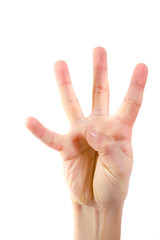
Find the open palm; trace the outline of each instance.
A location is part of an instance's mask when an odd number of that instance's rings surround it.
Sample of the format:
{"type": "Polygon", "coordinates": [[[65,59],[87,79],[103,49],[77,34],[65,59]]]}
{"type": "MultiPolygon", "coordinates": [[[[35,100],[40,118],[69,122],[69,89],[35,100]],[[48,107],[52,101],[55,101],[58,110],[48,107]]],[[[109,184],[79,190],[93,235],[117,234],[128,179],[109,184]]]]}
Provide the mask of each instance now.
{"type": "Polygon", "coordinates": [[[115,115],[109,116],[109,90],[107,68],[107,54],[104,48],[100,47],[96,47],[93,51],[93,87],[92,110],[90,116],[86,118],[83,114],[80,105],[73,89],[69,72],[68,67],[65,61],[57,61],[54,66],[55,73],[61,96],[63,106],[70,121],[71,125],[70,131],[65,135],[61,135],[51,131],[46,128],[36,119],[32,117],[27,118],[26,125],[29,130],[38,138],[48,146],[60,152],[63,159],[64,169],[64,175],[70,190],[72,201],[78,204],[84,205],[101,207],[105,208],[122,205],[127,195],[130,175],[132,170],[133,160],[133,155],[131,143],[132,129],[142,102],[143,92],[147,78],[148,70],[145,64],[140,63],[135,67],[127,93],[120,107],[115,115]]]}

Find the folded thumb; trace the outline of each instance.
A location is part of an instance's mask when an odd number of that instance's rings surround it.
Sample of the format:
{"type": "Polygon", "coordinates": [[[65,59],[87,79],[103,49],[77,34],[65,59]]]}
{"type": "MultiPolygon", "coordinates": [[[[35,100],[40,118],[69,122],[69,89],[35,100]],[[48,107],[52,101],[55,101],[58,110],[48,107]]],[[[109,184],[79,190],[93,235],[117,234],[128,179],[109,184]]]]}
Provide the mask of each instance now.
{"type": "Polygon", "coordinates": [[[99,152],[100,153],[108,150],[115,141],[111,136],[108,136],[93,129],[86,129],[85,133],[86,137],[86,139],[88,143],[94,150],[99,152]]]}

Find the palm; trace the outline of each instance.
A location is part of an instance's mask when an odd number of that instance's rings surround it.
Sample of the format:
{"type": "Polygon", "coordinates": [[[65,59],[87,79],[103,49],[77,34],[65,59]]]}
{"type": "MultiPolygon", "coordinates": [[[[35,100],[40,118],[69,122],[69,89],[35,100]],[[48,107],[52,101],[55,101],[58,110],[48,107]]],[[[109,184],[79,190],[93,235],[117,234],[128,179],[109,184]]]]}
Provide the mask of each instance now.
{"type": "MultiPolygon", "coordinates": [[[[114,200],[116,203],[117,190],[120,185],[124,180],[120,178],[122,169],[119,172],[118,165],[123,165],[124,169],[123,173],[126,177],[130,175],[131,170],[132,166],[132,151],[130,143],[130,131],[129,127],[122,123],[116,116],[110,117],[96,117],[91,115],[86,119],[81,122],[73,128],[67,136],[68,141],[63,151],[62,150],[62,155],[65,160],[63,161],[64,165],[64,172],[67,183],[70,189],[73,203],[75,201],[84,205],[108,205],[110,201],[109,196],[112,191],[112,204],[114,200]],[[92,127],[99,128],[103,133],[116,139],[116,145],[118,145],[119,151],[119,156],[118,163],[112,163],[112,166],[105,166],[101,160],[101,155],[87,142],[84,130],[92,127]],[[116,193],[113,199],[113,194],[115,191],[116,186],[116,193]],[[69,154],[67,149],[71,149],[70,150],[69,154]],[[105,197],[106,201],[102,201],[105,197]],[[103,128],[99,127],[103,125],[103,128]]],[[[124,186],[121,190],[121,194],[122,198],[118,201],[123,201],[125,197],[127,191],[126,184],[124,186]]],[[[108,157],[113,158],[112,153],[112,155],[108,153],[108,157]]],[[[116,155],[116,148],[115,150],[114,150],[116,155]]]]}
{"type": "Polygon", "coordinates": [[[27,125],[33,134],[49,146],[60,152],[63,158],[64,170],[65,178],[70,190],[72,201],[81,204],[94,206],[105,207],[111,204],[122,204],[127,194],[129,179],[132,168],[132,153],[131,140],[132,128],[140,107],[142,100],[143,91],[147,76],[147,67],[143,64],[137,65],[132,77],[131,83],[125,98],[118,111],[115,115],[109,117],[109,91],[107,71],[107,55],[103,48],[98,47],[94,49],[93,62],[94,75],[93,90],[93,98],[92,111],[89,117],[85,118],[81,110],[80,106],[73,89],[70,78],[68,69],[66,63],[62,61],[57,62],[55,66],[55,71],[62,99],[62,103],[71,123],[71,128],[68,134],[64,135],[60,135],[50,131],[35,119],[30,118],[27,125]],[[93,129],[99,133],[97,140],[90,136],[89,132],[93,129]]]}

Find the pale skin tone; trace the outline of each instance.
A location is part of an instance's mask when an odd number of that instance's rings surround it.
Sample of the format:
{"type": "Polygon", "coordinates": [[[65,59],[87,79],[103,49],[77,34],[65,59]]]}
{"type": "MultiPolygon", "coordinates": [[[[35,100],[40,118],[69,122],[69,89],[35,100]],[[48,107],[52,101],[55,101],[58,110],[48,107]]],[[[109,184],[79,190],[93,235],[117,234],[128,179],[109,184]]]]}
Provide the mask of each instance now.
{"type": "MultiPolygon", "coordinates": [[[[117,112],[111,116],[109,114],[109,89],[107,65],[107,53],[105,49],[101,47],[97,47],[93,49],[93,78],[92,109],[91,114],[87,117],[84,116],[73,88],[67,64],[66,62],[61,60],[56,62],[54,66],[54,70],[62,101],[63,106],[71,125],[70,130],[67,134],[61,135],[50,130],[45,127],[36,119],[32,117],[27,118],[26,123],[27,128],[38,138],[44,143],[55,150],[59,151],[63,160],[65,179],[70,190],[71,198],[73,205],[75,222],[74,235],[74,240],[89,239],[95,240],[99,239],[116,240],[120,239],[120,234],[121,216],[124,202],[128,192],[129,181],[133,164],[133,154],[131,142],[132,136],[132,129],[142,103],[142,99],[148,73],[148,69],[146,65],[142,63],[137,64],[133,72],[128,90],[117,112]]],[[[121,75],[118,81],[124,78],[121,75]]]]}

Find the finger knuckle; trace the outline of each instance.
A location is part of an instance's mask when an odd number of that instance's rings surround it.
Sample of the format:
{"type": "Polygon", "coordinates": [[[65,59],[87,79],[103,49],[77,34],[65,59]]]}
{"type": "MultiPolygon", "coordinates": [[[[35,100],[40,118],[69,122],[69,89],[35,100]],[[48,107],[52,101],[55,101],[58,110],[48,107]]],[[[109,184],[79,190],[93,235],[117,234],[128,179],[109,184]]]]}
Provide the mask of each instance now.
{"type": "Polygon", "coordinates": [[[64,107],[68,107],[74,105],[78,103],[78,99],[77,98],[73,99],[74,98],[69,98],[63,103],[64,107]]]}
{"type": "Polygon", "coordinates": [[[127,97],[125,98],[125,102],[131,105],[135,105],[134,106],[139,108],[141,105],[142,104],[138,102],[131,98],[127,97]]]}
{"type": "Polygon", "coordinates": [[[94,87],[93,92],[95,94],[108,94],[108,90],[109,91],[107,88],[100,86],[96,87],[94,87]]]}

